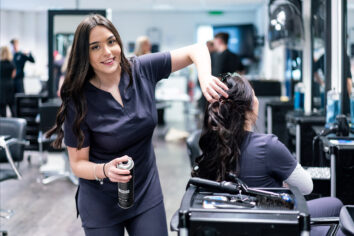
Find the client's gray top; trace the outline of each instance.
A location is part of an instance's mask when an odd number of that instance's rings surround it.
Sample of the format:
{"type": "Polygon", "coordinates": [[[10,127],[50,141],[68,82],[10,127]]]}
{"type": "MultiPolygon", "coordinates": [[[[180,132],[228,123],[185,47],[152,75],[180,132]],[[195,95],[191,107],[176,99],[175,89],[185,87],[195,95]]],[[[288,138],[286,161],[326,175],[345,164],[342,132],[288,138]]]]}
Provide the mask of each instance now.
{"type": "MultiPolygon", "coordinates": [[[[80,179],[77,200],[77,207],[80,214],[83,226],[88,228],[105,227],[114,225],[141,213],[159,204],[163,198],[157,170],[155,156],[152,143],[152,134],[157,122],[157,113],[155,103],[155,85],[160,79],[168,77],[171,72],[171,59],[170,52],[149,54],[131,59],[133,81],[130,87],[128,73],[122,72],[119,88],[124,107],[115,100],[111,94],[96,87],[89,82],[85,83],[84,92],[87,102],[87,114],[81,125],[85,137],[83,147],[90,147],[89,162],[102,163],[108,162],[117,157],[128,155],[135,161],[135,177],[134,188],[135,196],[134,207],[124,210],[117,205],[117,184],[105,179],[103,186],[94,180],[80,179]]],[[[75,118],[75,107],[70,103],[64,126],[65,144],[71,147],[77,147],[77,138],[74,134],[72,128],[75,118]]]]}

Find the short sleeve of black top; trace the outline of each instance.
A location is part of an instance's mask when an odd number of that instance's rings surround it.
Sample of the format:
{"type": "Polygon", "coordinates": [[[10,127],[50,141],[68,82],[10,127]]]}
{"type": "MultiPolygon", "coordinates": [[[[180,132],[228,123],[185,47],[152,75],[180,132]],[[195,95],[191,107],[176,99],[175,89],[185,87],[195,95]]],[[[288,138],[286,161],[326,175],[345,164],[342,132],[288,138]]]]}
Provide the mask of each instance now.
{"type": "MultiPolygon", "coordinates": [[[[119,88],[124,107],[118,103],[111,94],[99,89],[88,82],[84,87],[87,104],[87,115],[81,124],[81,128],[85,136],[83,147],[90,147],[89,160],[96,163],[103,163],[124,155],[128,155],[134,160],[135,168],[134,194],[135,198],[133,207],[123,210],[117,204],[117,184],[105,179],[103,186],[93,180],[80,179],[77,203],[78,210],[84,227],[107,227],[121,222],[145,211],[158,204],[162,201],[162,193],[157,170],[155,156],[152,144],[152,134],[157,122],[157,114],[155,102],[155,84],[163,78],[167,78],[171,72],[171,57],[169,52],[149,54],[131,59],[133,82],[129,87],[129,77],[127,73],[122,73],[119,88]]],[[[77,147],[76,137],[72,130],[76,112],[74,106],[70,102],[64,126],[64,143],[70,147],[77,147]]]]}
{"type": "Polygon", "coordinates": [[[276,136],[272,135],[248,132],[241,147],[240,170],[240,178],[250,187],[282,187],[282,182],[288,178],[295,168],[297,164],[296,160],[285,146],[280,142],[276,136]]]}

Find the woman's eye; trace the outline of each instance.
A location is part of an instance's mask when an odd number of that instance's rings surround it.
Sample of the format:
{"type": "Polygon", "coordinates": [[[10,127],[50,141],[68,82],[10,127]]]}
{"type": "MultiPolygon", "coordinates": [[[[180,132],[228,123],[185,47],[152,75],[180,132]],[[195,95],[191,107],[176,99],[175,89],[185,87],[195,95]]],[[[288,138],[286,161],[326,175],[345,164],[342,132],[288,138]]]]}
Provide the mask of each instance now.
{"type": "Polygon", "coordinates": [[[95,45],[91,47],[91,50],[98,50],[99,48],[99,46],[97,45],[95,45]]]}
{"type": "Polygon", "coordinates": [[[113,40],[109,40],[108,43],[111,45],[115,44],[116,40],[112,39],[113,40]]]}

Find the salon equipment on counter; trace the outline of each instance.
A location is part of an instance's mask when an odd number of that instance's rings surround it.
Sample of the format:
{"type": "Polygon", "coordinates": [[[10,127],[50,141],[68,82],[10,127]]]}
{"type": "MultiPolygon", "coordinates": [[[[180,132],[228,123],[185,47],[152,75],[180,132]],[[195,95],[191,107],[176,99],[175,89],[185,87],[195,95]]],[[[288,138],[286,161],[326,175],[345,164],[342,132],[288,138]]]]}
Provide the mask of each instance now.
{"type": "Polygon", "coordinates": [[[294,200],[289,194],[283,193],[277,193],[258,189],[254,188],[250,188],[242,181],[236,177],[234,177],[234,182],[223,181],[219,183],[219,182],[209,180],[200,178],[194,178],[196,177],[190,179],[189,184],[191,184],[208,189],[213,190],[219,191],[227,193],[236,194],[242,196],[242,194],[247,196],[252,197],[253,202],[259,206],[263,204],[270,204],[270,205],[283,207],[291,209],[294,207],[294,200]]]}

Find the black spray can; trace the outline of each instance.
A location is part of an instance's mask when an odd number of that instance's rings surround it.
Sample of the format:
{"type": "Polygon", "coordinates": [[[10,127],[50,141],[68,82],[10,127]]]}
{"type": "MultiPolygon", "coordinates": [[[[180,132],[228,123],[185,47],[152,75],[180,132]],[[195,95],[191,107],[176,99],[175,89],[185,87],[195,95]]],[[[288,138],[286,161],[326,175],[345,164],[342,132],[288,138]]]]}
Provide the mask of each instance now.
{"type": "Polygon", "coordinates": [[[118,204],[121,208],[126,209],[131,208],[129,207],[133,206],[134,200],[134,163],[133,161],[130,157],[127,162],[122,162],[116,166],[118,167],[116,168],[127,170],[129,170],[132,177],[127,183],[119,183],[118,181],[118,204]]]}

